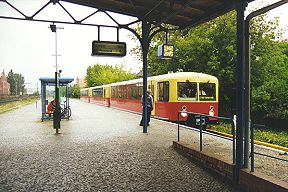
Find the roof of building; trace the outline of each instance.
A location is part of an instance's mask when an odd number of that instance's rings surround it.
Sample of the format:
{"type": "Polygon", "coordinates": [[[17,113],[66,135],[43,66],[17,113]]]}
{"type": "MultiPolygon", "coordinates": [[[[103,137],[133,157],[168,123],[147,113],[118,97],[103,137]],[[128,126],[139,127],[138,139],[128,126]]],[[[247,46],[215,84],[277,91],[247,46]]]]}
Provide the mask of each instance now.
{"type": "MultiPolygon", "coordinates": [[[[126,15],[136,17],[139,19],[145,19],[152,23],[163,23],[170,24],[184,28],[197,25],[206,22],[210,20],[226,13],[236,8],[238,2],[244,2],[241,0],[64,0],[64,1],[90,7],[97,8],[98,10],[109,11],[126,15]]],[[[247,2],[251,2],[255,0],[247,0],[247,2]]]]}

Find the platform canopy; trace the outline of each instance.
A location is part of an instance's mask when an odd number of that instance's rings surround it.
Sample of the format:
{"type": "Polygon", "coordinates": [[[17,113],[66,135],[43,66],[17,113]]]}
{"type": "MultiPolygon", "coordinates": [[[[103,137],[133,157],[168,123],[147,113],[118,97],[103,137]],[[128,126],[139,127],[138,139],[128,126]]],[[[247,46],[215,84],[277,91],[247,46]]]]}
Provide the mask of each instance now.
{"type": "MultiPolygon", "coordinates": [[[[48,85],[55,85],[55,78],[49,77],[42,77],[38,79],[42,82],[40,83],[46,83],[48,85]]],[[[59,80],[59,84],[61,85],[65,85],[70,83],[75,80],[73,79],[75,78],[60,77],[59,80]]]]}
{"type": "MultiPolygon", "coordinates": [[[[158,24],[164,23],[174,25],[180,28],[184,28],[197,25],[224,14],[234,9],[237,2],[243,2],[243,0],[62,0],[64,1],[95,8],[102,10],[109,11],[130,16],[136,17],[141,20],[144,19],[149,22],[158,24]]],[[[248,3],[255,0],[246,0],[248,3]]]]}

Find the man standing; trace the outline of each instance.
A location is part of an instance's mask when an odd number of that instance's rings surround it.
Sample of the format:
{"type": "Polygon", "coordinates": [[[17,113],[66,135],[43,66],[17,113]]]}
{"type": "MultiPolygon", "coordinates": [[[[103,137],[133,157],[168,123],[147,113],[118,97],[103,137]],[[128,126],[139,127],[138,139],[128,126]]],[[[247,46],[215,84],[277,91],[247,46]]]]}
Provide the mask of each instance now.
{"type": "MultiPolygon", "coordinates": [[[[153,109],[153,98],[151,94],[152,94],[152,92],[149,88],[147,91],[147,125],[149,126],[151,114],[151,112],[153,109]]],[[[140,126],[143,126],[143,115],[142,113],[142,118],[140,122],[140,126]]],[[[143,99],[143,95],[142,97],[142,107],[144,102],[143,99]]]]}

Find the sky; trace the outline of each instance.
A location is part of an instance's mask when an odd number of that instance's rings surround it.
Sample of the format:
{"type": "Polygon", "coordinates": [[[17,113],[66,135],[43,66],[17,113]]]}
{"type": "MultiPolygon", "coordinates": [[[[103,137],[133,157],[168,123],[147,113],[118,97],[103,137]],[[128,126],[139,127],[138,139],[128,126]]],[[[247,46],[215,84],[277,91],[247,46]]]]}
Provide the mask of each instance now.
{"type": "MultiPolygon", "coordinates": [[[[40,77],[54,77],[56,59],[55,56],[55,35],[49,28],[50,23],[0,19],[0,71],[5,70],[6,76],[11,69],[16,73],[20,73],[24,76],[26,88],[36,88],[40,77]]],[[[87,67],[97,63],[113,65],[119,64],[123,64],[126,70],[130,70],[134,73],[139,72],[142,67],[142,62],[128,52],[140,43],[131,40],[132,33],[124,29],[120,30],[120,42],[127,42],[127,55],[123,58],[91,56],[91,45],[93,40],[97,40],[98,34],[97,27],[79,25],[55,24],[63,29],[57,29],[57,51],[59,56],[57,58],[58,67],[62,70],[61,77],[84,78],[85,76],[87,67]]],[[[33,14],[46,4],[47,0],[7,0],[24,13],[29,16],[33,14]]],[[[51,4],[36,16],[35,19],[72,21],[64,11],[60,9],[59,5],[53,5],[51,4]]],[[[284,38],[288,38],[288,11],[288,3],[268,13],[269,18],[276,17],[280,17],[280,28],[286,30],[284,38]]],[[[97,10],[77,5],[61,2],[77,20],[82,19],[97,10]]],[[[115,25],[112,20],[102,13],[98,13],[91,18],[87,22],[98,24],[115,25]]],[[[116,41],[116,30],[111,28],[101,28],[100,36],[100,40],[105,41],[116,41]]],[[[20,17],[21,15],[17,13],[7,6],[2,2],[0,2],[0,16],[13,16],[20,17]]],[[[254,8],[260,8],[266,5],[279,1],[280,0],[257,0],[253,3],[249,4],[248,11],[254,8]]],[[[135,18],[117,14],[112,15],[120,24],[125,24],[135,20],[135,18]]]]}

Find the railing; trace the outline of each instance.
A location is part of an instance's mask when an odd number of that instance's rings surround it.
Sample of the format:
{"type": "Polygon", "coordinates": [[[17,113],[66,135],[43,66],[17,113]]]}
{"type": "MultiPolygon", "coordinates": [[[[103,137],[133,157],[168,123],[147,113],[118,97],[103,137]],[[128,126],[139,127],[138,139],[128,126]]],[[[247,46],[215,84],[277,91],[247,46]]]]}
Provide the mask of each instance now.
{"type": "Polygon", "coordinates": [[[181,128],[189,129],[200,132],[199,137],[200,142],[199,143],[199,148],[201,152],[203,150],[203,128],[202,121],[204,117],[209,118],[209,117],[218,119],[219,120],[224,120],[230,122],[232,126],[232,131],[231,129],[232,135],[232,139],[219,135],[214,133],[208,132],[204,132],[206,134],[211,135],[224,139],[228,140],[232,140],[233,158],[233,164],[235,164],[236,150],[235,134],[236,126],[236,116],[235,116],[232,118],[223,117],[217,116],[212,116],[204,114],[188,112],[184,111],[178,111],[177,121],[178,125],[178,142],[180,142],[180,117],[181,113],[186,113],[187,116],[192,115],[196,118],[195,116],[197,116],[197,118],[199,118],[200,125],[199,123],[199,130],[190,128],[186,126],[184,128],[184,126],[181,128]]]}
{"type": "Polygon", "coordinates": [[[271,128],[264,125],[254,124],[252,124],[251,127],[250,131],[251,135],[250,134],[251,144],[251,172],[254,172],[254,154],[260,155],[263,156],[270,158],[279,160],[288,162],[288,160],[277,157],[272,156],[270,155],[259,153],[254,151],[254,128],[256,127],[267,128],[271,128]]]}
{"type": "MultiPolygon", "coordinates": [[[[232,139],[228,137],[224,137],[224,136],[209,132],[204,132],[205,134],[214,136],[228,140],[232,140],[233,155],[233,164],[235,164],[236,154],[236,140],[235,136],[236,124],[236,118],[235,114],[233,118],[222,117],[216,116],[212,116],[204,114],[195,113],[183,111],[178,111],[177,121],[178,125],[178,142],[180,142],[180,125],[181,127],[180,121],[180,117],[181,113],[185,113],[189,118],[189,114],[194,116],[194,118],[199,118],[199,122],[200,122],[199,126],[199,130],[191,127],[183,126],[182,128],[188,129],[199,132],[199,137],[200,142],[199,143],[199,148],[201,152],[203,149],[203,131],[202,118],[209,118],[207,117],[215,118],[219,120],[224,120],[230,122],[232,126],[232,139]]],[[[254,172],[254,162],[255,162],[254,158],[254,154],[255,154],[282,161],[288,162],[288,160],[266,154],[255,152],[254,145],[254,131],[255,127],[267,128],[271,128],[264,125],[254,124],[251,125],[250,133],[251,151],[250,155],[251,159],[251,172],[254,172]]]]}

